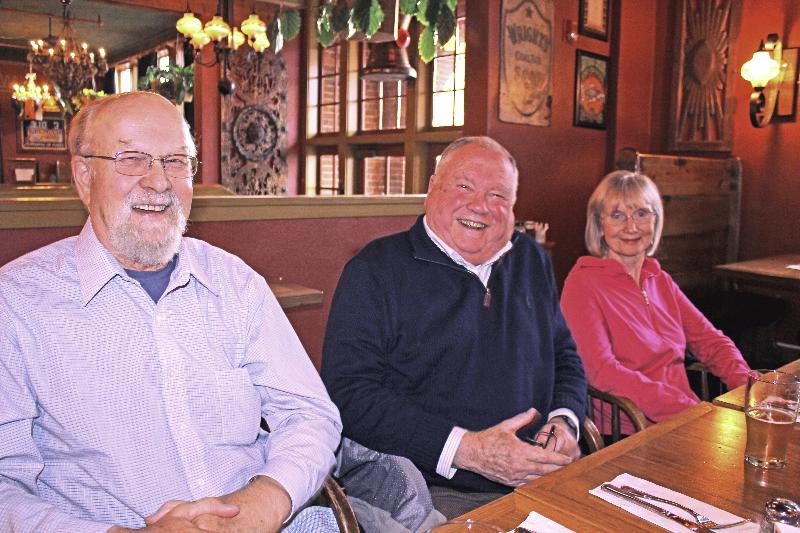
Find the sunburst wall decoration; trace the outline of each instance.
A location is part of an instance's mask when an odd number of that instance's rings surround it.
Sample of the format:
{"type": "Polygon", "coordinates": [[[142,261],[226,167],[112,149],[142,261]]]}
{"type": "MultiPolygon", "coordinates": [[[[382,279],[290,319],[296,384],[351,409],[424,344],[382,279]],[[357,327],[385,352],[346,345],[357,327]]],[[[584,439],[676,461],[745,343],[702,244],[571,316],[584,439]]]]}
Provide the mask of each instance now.
{"type": "Polygon", "coordinates": [[[672,114],[670,128],[670,150],[681,151],[730,151],[732,142],[732,88],[736,68],[731,56],[733,39],[738,31],[741,6],[741,0],[682,0],[678,9],[678,28],[676,48],[678,55],[673,75],[672,114]]]}

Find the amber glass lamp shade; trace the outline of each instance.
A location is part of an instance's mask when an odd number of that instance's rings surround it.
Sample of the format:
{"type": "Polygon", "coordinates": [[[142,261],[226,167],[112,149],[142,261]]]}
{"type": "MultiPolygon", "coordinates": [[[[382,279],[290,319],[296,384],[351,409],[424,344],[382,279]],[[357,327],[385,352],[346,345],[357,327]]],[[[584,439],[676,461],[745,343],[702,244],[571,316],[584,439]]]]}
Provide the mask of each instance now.
{"type": "Polygon", "coordinates": [[[182,34],[187,39],[197,32],[202,30],[202,22],[191,12],[187,12],[177,21],[176,26],[177,31],[182,34]]]}
{"type": "Polygon", "coordinates": [[[255,39],[257,34],[266,32],[266,25],[256,13],[251,13],[241,24],[241,30],[249,39],[255,39]]]}
{"type": "Polygon", "coordinates": [[[204,28],[204,31],[211,40],[218,42],[230,35],[231,29],[228,23],[219,15],[214,15],[211,20],[207,22],[204,28]]]}

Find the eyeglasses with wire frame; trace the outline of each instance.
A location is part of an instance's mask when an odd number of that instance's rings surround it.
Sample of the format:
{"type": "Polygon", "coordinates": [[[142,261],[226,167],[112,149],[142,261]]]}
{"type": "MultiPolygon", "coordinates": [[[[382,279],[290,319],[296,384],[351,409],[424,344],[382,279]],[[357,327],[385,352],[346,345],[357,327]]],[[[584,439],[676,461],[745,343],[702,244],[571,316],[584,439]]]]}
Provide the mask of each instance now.
{"type": "Polygon", "coordinates": [[[160,157],[155,157],[150,154],[138,151],[120,151],[111,156],[106,156],[91,154],[80,154],[85,158],[93,158],[113,161],[116,172],[122,175],[140,177],[148,173],[152,167],[154,161],[159,161],[166,176],[175,179],[191,179],[196,173],[200,163],[196,157],[184,154],[171,154],[160,157]]]}
{"type": "Polygon", "coordinates": [[[629,215],[616,209],[609,214],[602,217],[611,225],[616,226],[625,226],[630,218],[637,227],[650,223],[655,219],[656,213],[652,210],[644,208],[640,208],[633,211],[633,213],[629,215]]]}

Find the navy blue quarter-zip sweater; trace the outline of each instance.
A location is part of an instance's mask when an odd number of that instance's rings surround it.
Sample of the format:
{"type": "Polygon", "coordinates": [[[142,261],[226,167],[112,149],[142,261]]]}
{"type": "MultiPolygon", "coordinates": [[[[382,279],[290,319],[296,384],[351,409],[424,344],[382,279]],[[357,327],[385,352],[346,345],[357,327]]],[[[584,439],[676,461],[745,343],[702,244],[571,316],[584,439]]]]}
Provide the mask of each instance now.
{"type": "Polygon", "coordinates": [[[574,343],[561,312],[549,257],[529,236],[514,232],[511,249],[494,266],[486,289],[477,276],[450,260],[426,235],[421,216],[410,230],[371,242],[346,265],[334,296],[323,349],[322,376],[332,398],[341,411],[345,436],[377,451],[408,457],[421,469],[429,484],[450,486],[459,490],[493,492],[512,490],[471,472],[460,469],[451,481],[435,473],[436,465],[450,431],[457,425],[473,431],[488,428],[533,406],[543,414],[564,406],[582,418],[585,411],[586,379],[574,343]]]}

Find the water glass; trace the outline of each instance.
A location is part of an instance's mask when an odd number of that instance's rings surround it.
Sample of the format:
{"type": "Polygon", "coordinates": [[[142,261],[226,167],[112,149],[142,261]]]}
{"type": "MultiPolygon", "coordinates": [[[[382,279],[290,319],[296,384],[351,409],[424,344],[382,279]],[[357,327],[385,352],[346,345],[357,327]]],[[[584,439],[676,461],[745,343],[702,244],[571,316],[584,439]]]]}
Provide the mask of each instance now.
{"type": "Polygon", "coordinates": [[[749,373],[745,396],[745,406],[747,437],[745,456],[746,462],[760,468],[785,468],[788,444],[792,436],[800,398],[800,379],[789,373],[770,370],[754,370],[749,373]]]}
{"type": "Polygon", "coordinates": [[[465,520],[452,520],[428,530],[426,533],[460,533],[464,532],[475,533],[504,533],[503,530],[496,526],[489,524],[475,521],[471,519],[465,520]]]}

